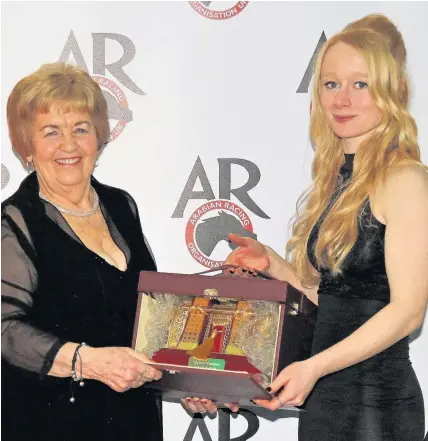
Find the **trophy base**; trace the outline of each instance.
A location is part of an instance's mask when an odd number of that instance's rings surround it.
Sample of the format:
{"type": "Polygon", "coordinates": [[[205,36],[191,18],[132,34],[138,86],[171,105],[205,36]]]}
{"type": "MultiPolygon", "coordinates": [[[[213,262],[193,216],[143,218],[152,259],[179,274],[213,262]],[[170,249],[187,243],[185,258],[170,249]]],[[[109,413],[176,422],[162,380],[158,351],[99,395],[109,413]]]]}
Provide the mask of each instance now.
{"type": "Polygon", "coordinates": [[[174,398],[197,397],[209,399],[218,402],[236,403],[242,405],[247,404],[249,400],[260,399],[271,400],[271,396],[260,383],[260,378],[256,375],[252,375],[246,372],[238,372],[210,369],[206,369],[151,362],[152,363],[146,363],[163,372],[163,376],[160,380],[147,383],[143,386],[158,391],[166,398],[174,398]]]}
{"type": "Polygon", "coordinates": [[[185,366],[204,369],[213,369],[229,371],[245,372],[252,375],[256,375],[261,374],[261,371],[251,364],[245,356],[227,354],[214,352],[210,354],[208,359],[198,359],[189,355],[186,351],[174,349],[165,348],[159,350],[152,355],[152,360],[157,363],[180,366],[185,366]],[[195,361],[200,361],[199,366],[195,365],[195,361]],[[223,363],[215,363],[215,360],[219,361],[223,361],[223,363]],[[208,361],[211,361],[211,366],[208,365],[208,361]]]}

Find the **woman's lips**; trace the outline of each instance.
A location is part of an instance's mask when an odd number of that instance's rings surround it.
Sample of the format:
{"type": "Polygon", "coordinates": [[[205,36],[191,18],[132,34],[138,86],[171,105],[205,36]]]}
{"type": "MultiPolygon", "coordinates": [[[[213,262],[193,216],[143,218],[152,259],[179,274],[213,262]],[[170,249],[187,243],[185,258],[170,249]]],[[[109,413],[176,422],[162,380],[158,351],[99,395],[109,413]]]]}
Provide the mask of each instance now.
{"type": "Polygon", "coordinates": [[[333,115],[336,122],[340,123],[344,123],[349,121],[355,117],[355,115],[344,115],[346,116],[333,115]]]}
{"type": "Polygon", "coordinates": [[[56,159],[55,161],[58,165],[67,166],[71,166],[75,165],[80,162],[82,158],[80,157],[74,157],[72,158],[66,158],[56,159]]]}

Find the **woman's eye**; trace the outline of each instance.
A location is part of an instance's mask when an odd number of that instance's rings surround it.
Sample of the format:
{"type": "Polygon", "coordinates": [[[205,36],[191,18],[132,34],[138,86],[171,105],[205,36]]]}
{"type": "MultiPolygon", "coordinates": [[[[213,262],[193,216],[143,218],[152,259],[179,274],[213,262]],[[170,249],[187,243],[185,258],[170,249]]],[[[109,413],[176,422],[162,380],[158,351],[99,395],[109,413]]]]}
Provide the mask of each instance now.
{"type": "Polygon", "coordinates": [[[335,89],[333,88],[337,87],[337,83],[334,81],[328,81],[324,83],[324,86],[328,89],[335,89]]]}
{"type": "Polygon", "coordinates": [[[78,128],[77,127],[76,132],[80,134],[84,134],[88,133],[88,130],[87,130],[83,128],[78,128]]]}
{"type": "Polygon", "coordinates": [[[50,131],[52,132],[47,132],[45,135],[45,137],[53,137],[57,135],[59,133],[56,131],[50,131]]]}
{"type": "Polygon", "coordinates": [[[356,88],[359,89],[363,89],[368,87],[368,83],[367,82],[359,81],[355,83],[356,88]]]}

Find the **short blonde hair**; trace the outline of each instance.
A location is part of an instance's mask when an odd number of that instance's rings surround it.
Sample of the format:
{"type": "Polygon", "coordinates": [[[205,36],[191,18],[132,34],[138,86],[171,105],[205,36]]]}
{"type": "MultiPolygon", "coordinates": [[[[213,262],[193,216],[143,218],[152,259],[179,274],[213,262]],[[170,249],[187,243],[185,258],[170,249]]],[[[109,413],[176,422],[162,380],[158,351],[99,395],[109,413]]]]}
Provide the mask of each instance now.
{"type": "Polygon", "coordinates": [[[15,86],[8,99],[7,106],[7,120],[12,147],[25,163],[26,158],[32,151],[32,134],[35,113],[47,113],[54,102],[63,103],[62,110],[67,111],[77,111],[88,112],[94,121],[98,142],[99,149],[107,143],[110,131],[109,127],[107,103],[100,87],[90,76],[86,71],[69,64],[60,62],[42,65],[38,70],[19,81],[15,86]]]}

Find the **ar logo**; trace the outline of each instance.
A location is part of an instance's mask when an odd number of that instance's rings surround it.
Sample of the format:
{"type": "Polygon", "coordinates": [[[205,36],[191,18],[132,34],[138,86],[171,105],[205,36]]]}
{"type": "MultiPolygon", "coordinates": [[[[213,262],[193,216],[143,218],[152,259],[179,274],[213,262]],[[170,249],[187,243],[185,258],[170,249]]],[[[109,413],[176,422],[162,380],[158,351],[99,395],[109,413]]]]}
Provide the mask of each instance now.
{"type": "MultiPolygon", "coordinates": [[[[257,239],[250,217],[240,205],[230,200],[232,195],[250,211],[262,218],[269,219],[268,215],[261,209],[249,195],[249,191],[259,184],[261,176],[260,170],[253,162],[240,158],[219,158],[219,198],[215,199],[215,195],[199,156],[195,163],[173,214],[171,218],[182,218],[189,200],[203,199],[207,201],[193,211],[188,220],[185,231],[185,239],[187,248],[192,257],[199,263],[208,268],[216,268],[222,266],[224,257],[222,252],[218,250],[214,251],[219,243],[228,240],[228,233],[232,232],[240,235],[257,239]],[[247,183],[237,188],[232,188],[231,182],[232,174],[232,165],[243,167],[248,175],[247,183]],[[202,191],[194,189],[198,179],[202,187],[202,191]]],[[[234,249],[233,245],[229,243],[229,247],[234,249]]]]}
{"type": "Polygon", "coordinates": [[[327,40],[324,30],[321,35],[308,65],[301,81],[296,92],[297,93],[308,93],[309,86],[311,79],[313,75],[314,65],[319,52],[324,44],[327,40]]]}
{"type": "MultiPolygon", "coordinates": [[[[254,201],[249,195],[249,191],[258,185],[261,177],[260,171],[256,164],[248,160],[239,158],[218,158],[219,170],[219,193],[218,198],[221,199],[229,200],[232,195],[248,209],[258,216],[265,219],[271,219],[254,201]],[[248,179],[246,183],[240,187],[233,189],[231,186],[232,164],[245,168],[248,174],[248,179]]],[[[189,200],[194,199],[201,199],[209,201],[215,199],[215,196],[199,155],[198,156],[176,207],[171,218],[182,218],[189,200]],[[198,179],[203,189],[202,191],[194,190],[197,181],[198,179]]]]}
{"type": "MultiPolygon", "coordinates": [[[[93,47],[93,78],[100,86],[106,99],[108,107],[109,120],[116,121],[111,126],[113,127],[110,134],[109,141],[114,140],[124,129],[127,123],[133,121],[133,113],[128,107],[128,102],[122,89],[116,82],[106,77],[106,70],[120,84],[136,94],[146,95],[129,76],[124,72],[123,67],[131,62],[135,58],[136,50],[134,43],[127,37],[121,34],[109,33],[92,33],[93,47]],[[123,53],[120,59],[108,64],[106,62],[106,40],[113,40],[121,45],[123,53]]],[[[79,67],[89,72],[89,70],[73,31],[71,31],[58,61],[69,62],[71,56],[79,67]]]]}
{"type": "MultiPolygon", "coordinates": [[[[247,430],[241,435],[231,439],[230,430],[230,422],[231,412],[220,409],[218,411],[218,420],[219,424],[218,433],[218,441],[246,441],[253,437],[259,431],[259,419],[255,414],[248,410],[244,409],[240,409],[238,413],[247,420],[248,426],[247,430]]],[[[184,438],[183,441],[193,441],[197,429],[199,429],[201,435],[204,441],[213,441],[202,416],[197,415],[193,418],[184,438]]]]}

